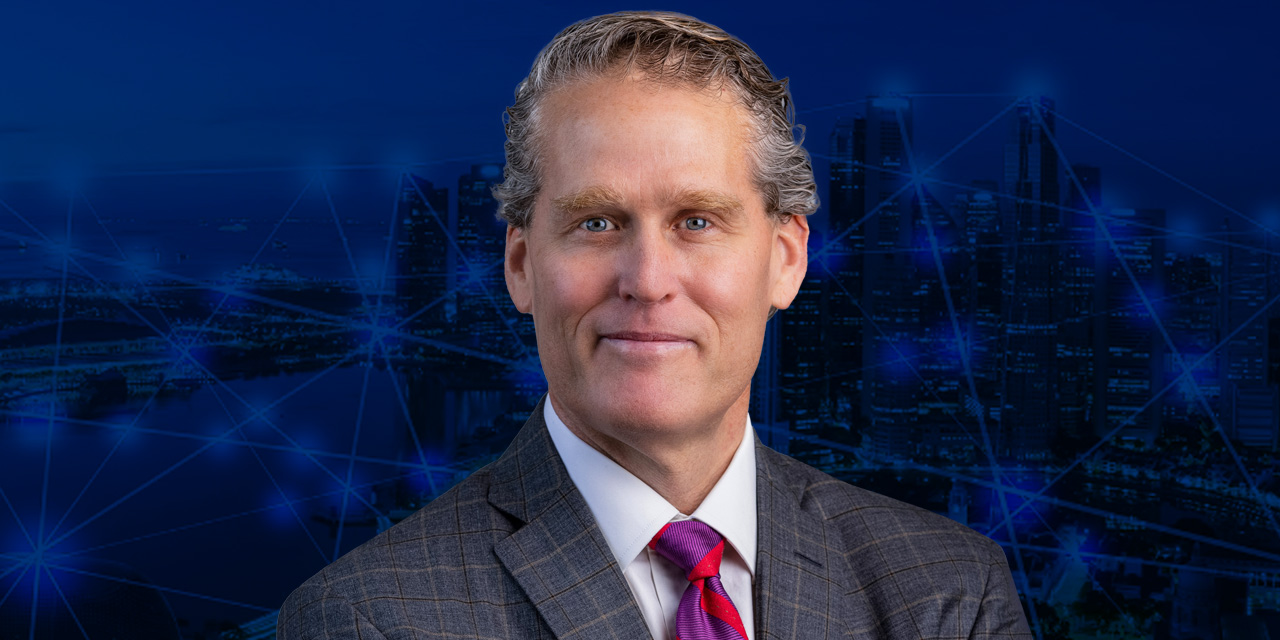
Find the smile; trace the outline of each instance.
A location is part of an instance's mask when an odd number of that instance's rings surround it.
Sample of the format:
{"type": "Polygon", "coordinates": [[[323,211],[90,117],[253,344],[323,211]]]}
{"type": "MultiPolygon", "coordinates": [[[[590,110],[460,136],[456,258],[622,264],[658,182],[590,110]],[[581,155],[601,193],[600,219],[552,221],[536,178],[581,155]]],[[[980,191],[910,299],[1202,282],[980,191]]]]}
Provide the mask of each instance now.
{"type": "Polygon", "coordinates": [[[634,356],[658,356],[677,353],[695,347],[695,343],[689,339],[674,335],[657,333],[621,332],[602,336],[600,340],[601,345],[624,354],[634,356]]]}

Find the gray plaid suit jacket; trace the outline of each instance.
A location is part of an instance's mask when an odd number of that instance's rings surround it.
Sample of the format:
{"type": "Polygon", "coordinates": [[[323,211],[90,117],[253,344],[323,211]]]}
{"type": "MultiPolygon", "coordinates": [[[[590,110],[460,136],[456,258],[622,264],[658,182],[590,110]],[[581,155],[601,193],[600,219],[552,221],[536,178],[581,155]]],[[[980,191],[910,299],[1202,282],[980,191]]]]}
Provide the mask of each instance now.
{"type": "MultiPolygon", "coordinates": [[[[365,543],[310,578],[287,598],[278,616],[278,640],[329,638],[379,640],[442,638],[498,639],[525,638],[651,640],[643,616],[585,501],[572,482],[550,438],[539,406],[504,454],[408,518],[365,543]]],[[[947,518],[846,484],[760,444],[757,438],[758,553],[754,587],[756,640],[843,638],[1007,639],[1031,637],[1002,551],[994,542],[947,518]]]]}

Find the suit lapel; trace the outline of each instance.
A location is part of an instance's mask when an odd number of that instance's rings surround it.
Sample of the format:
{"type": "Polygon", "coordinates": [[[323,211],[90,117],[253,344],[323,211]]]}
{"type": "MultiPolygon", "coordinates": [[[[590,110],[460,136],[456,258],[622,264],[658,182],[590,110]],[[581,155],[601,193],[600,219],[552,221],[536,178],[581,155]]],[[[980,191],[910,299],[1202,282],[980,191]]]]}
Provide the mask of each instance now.
{"type": "MultiPolygon", "coordinates": [[[[557,638],[617,638],[621,640],[651,640],[647,627],[621,572],[581,494],[572,483],[547,432],[540,403],[509,448],[494,465],[489,502],[520,524],[514,533],[494,546],[499,561],[521,588],[557,638]]],[[[849,623],[863,614],[849,596],[852,573],[842,552],[846,547],[838,531],[828,527],[818,508],[802,509],[807,482],[801,474],[790,473],[787,467],[796,463],[756,442],[758,533],[754,587],[756,640],[846,638],[849,623]]]]}
{"type": "Polygon", "coordinates": [[[541,401],[508,450],[494,464],[489,500],[492,505],[523,524],[511,535],[494,546],[498,559],[522,589],[557,638],[616,638],[622,640],[651,640],[648,629],[621,572],[582,495],[573,484],[546,430],[541,401]]]}
{"type": "Polygon", "coordinates": [[[757,441],[758,546],[754,589],[756,640],[840,638],[847,636],[847,625],[853,612],[847,594],[850,574],[847,561],[843,555],[844,544],[838,531],[828,527],[819,510],[801,509],[807,483],[803,476],[788,472],[786,467],[798,463],[765,447],[757,441]]]}

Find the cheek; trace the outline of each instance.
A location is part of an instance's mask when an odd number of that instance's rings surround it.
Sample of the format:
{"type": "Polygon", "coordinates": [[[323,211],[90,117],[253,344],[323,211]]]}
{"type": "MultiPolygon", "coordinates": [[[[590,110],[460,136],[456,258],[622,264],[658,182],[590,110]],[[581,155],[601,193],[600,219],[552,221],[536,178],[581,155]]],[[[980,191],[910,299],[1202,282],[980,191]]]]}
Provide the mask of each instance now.
{"type": "MultiPolygon", "coordinates": [[[[735,252],[730,259],[717,261],[714,265],[700,265],[698,269],[699,275],[695,278],[700,298],[707,309],[725,330],[729,329],[725,324],[756,323],[769,306],[768,290],[769,270],[767,255],[756,250],[735,252]]],[[[733,337],[740,339],[747,337],[733,332],[733,337]]]]}
{"type": "Polygon", "coordinates": [[[535,310],[550,311],[557,317],[557,324],[567,319],[575,321],[601,300],[609,288],[608,276],[609,270],[603,265],[580,256],[572,257],[560,256],[553,260],[546,260],[539,271],[534,302],[535,310]]]}

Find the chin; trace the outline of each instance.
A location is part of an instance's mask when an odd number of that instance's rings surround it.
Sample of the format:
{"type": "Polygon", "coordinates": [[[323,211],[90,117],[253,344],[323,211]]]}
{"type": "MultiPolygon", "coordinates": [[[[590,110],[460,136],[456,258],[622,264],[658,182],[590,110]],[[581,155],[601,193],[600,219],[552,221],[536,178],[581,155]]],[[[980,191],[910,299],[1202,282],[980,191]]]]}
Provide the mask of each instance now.
{"type": "Polygon", "coordinates": [[[707,394],[701,393],[692,386],[665,381],[650,383],[621,381],[608,390],[604,390],[597,396],[608,400],[593,412],[602,419],[619,428],[626,428],[641,432],[667,432],[689,428],[714,417],[717,413],[716,408],[706,402],[707,394]]]}

